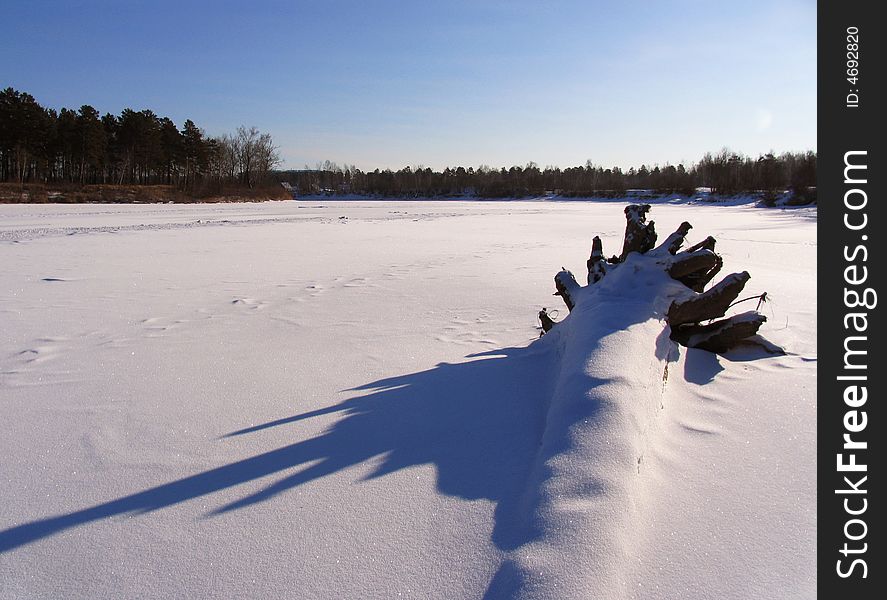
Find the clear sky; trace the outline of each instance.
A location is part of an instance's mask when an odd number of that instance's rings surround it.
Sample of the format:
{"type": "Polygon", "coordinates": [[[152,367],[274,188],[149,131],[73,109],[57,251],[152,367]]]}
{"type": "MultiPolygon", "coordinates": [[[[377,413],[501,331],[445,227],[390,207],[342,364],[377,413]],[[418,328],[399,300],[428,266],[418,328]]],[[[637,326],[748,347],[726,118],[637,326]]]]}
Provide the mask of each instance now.
{"type": "Polygon", "coordinates": [[[727,147],[748,154],[816,149],[816,3],[812,0],[535,1],[289,1],[79,1],[3,0],[0,85],[28,92],[46,107],[92,105],[102,112],[149,108],[181,125],[189,117],[213,136],[251,125],[271,133],[289,169],[328,159],[366,169],[423,165],[430,167],[527,164],[574,166],[587,162],[621,167],[696,161],[705,152],[727,147]]]}

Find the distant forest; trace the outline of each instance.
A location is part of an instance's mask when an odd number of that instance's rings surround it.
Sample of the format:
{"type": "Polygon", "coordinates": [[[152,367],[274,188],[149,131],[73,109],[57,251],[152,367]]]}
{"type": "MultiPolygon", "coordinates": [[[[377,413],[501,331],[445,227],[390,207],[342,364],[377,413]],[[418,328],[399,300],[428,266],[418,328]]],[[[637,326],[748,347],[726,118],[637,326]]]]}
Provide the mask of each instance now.
{"type": "Polygon", "coordinates": [[[424,167],[405,167],[397,171],[386,170],[365,172],[353,166],[339,166],[328,161],[311,169],[279,172],[278,177],[291,185],[297,194],[355,194],[426,197],[431,196],[528,197],[551,193],[570,197],[616,196],[630,189],[642,189],[660,193],[681,193],[690,195],[699,187],[710,188],[716,194],[762,193],[767,197],[790,189],[797,200],[807,203],[815,200],[817,158],[815,152],[768,154],[753,158],[724,149],[716,154],[708,153],[698,162],[687,167],[683,165],[642,166],[624,171],[618,167],[607,168],[587,162],[584,166],[564,168],[549,166],[543,169],[533,162],[523,166],[495,169],[486,166],[447,168],[440,172],[424,167]]]}
{"type": "Polygon", "coordinates": [[[256,128],[239,127],[232,135],[211,138],[191,120],[186,120],[180,130],[170,118],[159,116],[150,110],[137,111],[126,109],[116,116],[108,113],[103,116],[91,105],[83,105],[78,110],[63,108],[59,111],[41,106],[30,94],[17,91],[10,87],[0,92],[0,182],[138,185],[172,185],[188,194],[197,196],[220,193],[227,187],[251,187],[274,182],[271,173],[281,161],[269,133],[260,133],[256,128]]]}
{"type": "Polygon", "coordinates": [[[0,91],[0,183],[62,185],[173,186],[187,198],[198,198],[275,185],[278,195],[284,192],[277,183],[287,183],[296,194],[347,194],[398,197],[480,196],[485,197],[530,197],[552,192],[566,197],[613,196],[630,189],[644,189],[659,193],[691,194],[699,187],[710,188],[716,194],[762,193],[770,197],[789,189],[799,202],[815,201],[817,156],[814,152],[766,154],[754,158],[724,149],[689,165],[644,165],[626,170],[615,167],[607,168],[588,161],[584,166],[540,168],[536,163],[505,168],[451,166],[439,172],[422,166],[369,171],[328,161],[303,170],[276,171],[281,161],[270,134],[240,126],[234,133],[211,138],[190,119],[180,129],[170,118],[159,116],[150,110],[124,110],[118,115],[102,114],[89,104],[76,110],[44,108],[29,94],[9,88],[0,91]]]}

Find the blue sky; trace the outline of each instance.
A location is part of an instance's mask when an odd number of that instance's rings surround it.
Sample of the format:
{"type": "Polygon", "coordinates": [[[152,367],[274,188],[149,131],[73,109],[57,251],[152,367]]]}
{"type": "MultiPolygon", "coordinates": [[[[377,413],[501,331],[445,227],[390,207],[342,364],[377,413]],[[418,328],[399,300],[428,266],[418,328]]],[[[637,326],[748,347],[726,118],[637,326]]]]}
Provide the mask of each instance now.
{"type": "Polygon", "coordinates": [[[271,133],[290,169],[328,159],[366,169],[423,165],[507,166],[529,162],[566,167],[586,163],[622,166],[690,162],[725,146],[746,153],[816,149],[816,8],[814,0],[721,2],[697,0],[633,1],[495,2],[482,0],[443,2],[331,1],[297,2],[166,2],[5,0],[0,85],[31,93],[46,107],[91,105],[103,112],[148,108],[181,124],[189,117],[213,136],[251,124],[271,133]]]}

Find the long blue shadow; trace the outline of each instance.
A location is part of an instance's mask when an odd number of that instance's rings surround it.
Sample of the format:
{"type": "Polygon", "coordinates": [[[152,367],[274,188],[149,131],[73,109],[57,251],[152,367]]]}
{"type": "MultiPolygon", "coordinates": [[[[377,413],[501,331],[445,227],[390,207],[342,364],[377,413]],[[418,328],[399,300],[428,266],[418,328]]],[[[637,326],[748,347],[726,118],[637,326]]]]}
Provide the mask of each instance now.
{"type": "Polygon", "coordinates": [[[118,515],[151,512],[310,463],[308,467],[275,482],[261,490],[215,510],[213,514],[242,509],[303,484],[380,456],[382,461],[369,478],[379,477],[413,465],[434,464],[438,475],[438,489],[443,493],[467,499],[488,499],[496,503],[495,543],[503,548],[513,548],[524,541],[513,514],[538,448],[545,422],[551,353],[544,351],[544,344],[533,344],[527,348],[506,348],[456,364],[442,363],[429,370],[373,382],[352,390],[362,394],[334,406],[308,412],[229,434],[242,434],[288,425],[313,416],[341,412],[342,418],[323,434],[194,475],[77,511],[23,524],[0,531],[0,554],[75,527],[118,515]]]}

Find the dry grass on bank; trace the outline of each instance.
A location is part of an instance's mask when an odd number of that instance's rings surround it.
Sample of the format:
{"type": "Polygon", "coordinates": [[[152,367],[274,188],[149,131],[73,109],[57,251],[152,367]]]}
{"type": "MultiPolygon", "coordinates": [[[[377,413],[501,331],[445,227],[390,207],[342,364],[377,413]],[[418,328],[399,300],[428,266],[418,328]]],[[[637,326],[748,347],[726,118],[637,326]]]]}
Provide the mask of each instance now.
{"type": "Polygon", "coordinates": [[[230,202],[276,200],[290,199],[291,195],[278,185],[272,185],[253,188],[225,187],[214,193],[209,192],[198,196],[187,194],[173,185],[120,185],[104,184],[96,185],[19,183],[0,183],[0,203],[161,203],[230,202]]]}

